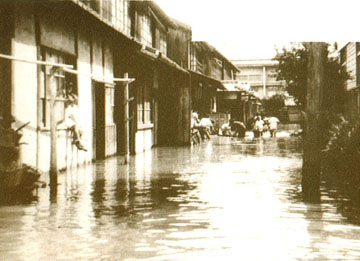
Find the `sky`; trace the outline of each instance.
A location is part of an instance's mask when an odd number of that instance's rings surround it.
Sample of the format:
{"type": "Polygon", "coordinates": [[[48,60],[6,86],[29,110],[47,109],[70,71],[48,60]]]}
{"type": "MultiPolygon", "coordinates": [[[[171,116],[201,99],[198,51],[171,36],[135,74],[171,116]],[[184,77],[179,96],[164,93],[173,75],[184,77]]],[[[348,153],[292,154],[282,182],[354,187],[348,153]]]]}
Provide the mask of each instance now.
{"type": "Polygon", "coordinates": [[[345,0],[339,1],[331,0],[228,0],[154,0],[170,16],[192,26],[193,41],[206,41],[231,60],[244,59],[262,59],[273,58],[276,54],[275,47],[281,48],[290,42],[307,41],[318,41],[337,42],[341,48],[347,41],[360,41],[360,21],[358,13],[360,6],[356,0],[345,0]]]}

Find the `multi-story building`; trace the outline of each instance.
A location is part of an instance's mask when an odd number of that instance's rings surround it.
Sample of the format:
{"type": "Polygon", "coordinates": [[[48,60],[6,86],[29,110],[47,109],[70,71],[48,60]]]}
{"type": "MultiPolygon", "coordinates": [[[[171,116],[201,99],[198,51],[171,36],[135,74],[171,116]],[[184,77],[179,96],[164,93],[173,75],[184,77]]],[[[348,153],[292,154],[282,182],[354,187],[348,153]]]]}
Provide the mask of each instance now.
{"type": "Polygon", "coordinates": [[[53,163],[51,159],[55,152],[57,160],[56,169],[64,169],[113,155],[131,152],[136,153],[149,149],[155,145],[167,145],[190,144],[190,117],[192,107],[204,113],[216,112],[216,88],[224,88],[220,81],[234,78],[237,68],[228,60],[212,47],[204,42],[191,43],[192,32],[190,27],[169,17],[152,1],[108,0],[73,0],[63,1],[39,0],[19,1],[15,0],[0,2],[0,119],[15,116],[18,125],[31,121],[23,130],[22,161],[47,172],[53,163]],[[79,124],[82,128],[87,151],[78,150],[72,143],[69,129],[59,128],[53,125],[65,119],[66,98],[75,94],[78,98],[78,109],[81,116],[79,124]],[[129,122],[129,151],[127,146],[125,122],[129,122]],[[130,99],[125,101],[124,88],[128,83],[130,99]],[[125,117],[125,106],[129,102],[129,116],[125,117]],[[203,61],[203,67],[195,66],[193,61],[203,61]]]}
{"type": "Polygon", "coordinates": [[[341,65],[345,68],[350,77],[345,84],[345,97],[346,101],[344,105],[344,113],[348,119],[354,122],[359,119],[360,111],[360,97],[359,93],[360,79],[360,42],[350,42],[340,49],[340,61],[341,65]]]}
{"type": "Polygon", "coordinates": [[[258,60],[234,60],[232,61],[237,67],[240,71],[236,76],[240,83],[250,85],[250,90],[254,91],[260,99],[268,98],[275,94],[284,93],[285,91],[285,82],[277,80],[277,75],[276,68],[277,70],[278,61],[273,60],[269,59],[260,59],[258,60]]]}
{"type": "Polygon", "coordinates": [[[150,148],[154,145],[167,142],[169,135],[174,144],[189,143],[189,128],[180,128],[175,126],[190,126],[190,97],[190,81],[186,58],[182,67],[170,58],[178,59],[173,50],[175,44],[181,49],[187,49],[189,45],[189,31],[191,37],[191,29],[187,28],[186,34],[179,33],[179,41],[174,43],[167,40],[169,32],[175,32],[179,26],[154,3],[150,1],[102,0],[34,1],[5,1],[0,4],[0,54],[8,56],[0,58],[0,118],[16,117],[18,124],[31,121],[23,130],[22,160],[45,171],[49,170],[52,144],[56,141],[57,168],[63,169],[124,152],[124,120],[130,120],[130,150],[134,153],[143,151],[150,148]],[[50,135],[55,129],[50,126],[53,118],[58,122],[64,119],[66,97],[70,94],[77,95],[79,103],[80,121],[84,134],[88,151],[79,151],[72,145],[69,130],[55,128],[56,136],[50,135]],[[124,74],[135,81],[130,84],[130,96],[135,98],[130,103],[130,118],[124,119],[124,74]],[[50,106],[51,95],[50,89],[56,89],[55,107],[50,106]],[[171,99],[171,106],[166,102],[171,99]]]}
{"type": "Polygon", "coordinates": [[[192,109],[204,115],[205,114],[211,115],[217,112],[217,90],[224,90],[225,88],[221,81],[224,80],[234,80],[238,70],[235,65],[212,46],[206,42],[200,41],[196,41],[191,43],[190,59],[191,91],[192,91],[191,95],[192,109]]]}

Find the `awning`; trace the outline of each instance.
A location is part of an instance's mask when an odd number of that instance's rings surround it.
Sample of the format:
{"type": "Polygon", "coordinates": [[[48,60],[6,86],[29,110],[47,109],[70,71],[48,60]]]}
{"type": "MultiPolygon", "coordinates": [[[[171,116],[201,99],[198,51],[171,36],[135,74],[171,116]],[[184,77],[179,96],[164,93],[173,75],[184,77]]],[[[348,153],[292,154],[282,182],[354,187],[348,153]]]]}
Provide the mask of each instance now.
{"type": "Polygon", "coordinates": [[[250,85],[248,84],[242,84],[237,80],[222,80],[221,82],[226,89],[225,91],[245,92],[248,92],[250,89],[250,85]]]}
{"type": "Polygon", "coordinates": [[[226,89],[222,83],[218,80],[209,76],[199,73],[195,71],[189,70],[192,79],[194,78],[204,82],[209,85],[214,87],[218,89],[225,90],[227,90],[226,89]]]}

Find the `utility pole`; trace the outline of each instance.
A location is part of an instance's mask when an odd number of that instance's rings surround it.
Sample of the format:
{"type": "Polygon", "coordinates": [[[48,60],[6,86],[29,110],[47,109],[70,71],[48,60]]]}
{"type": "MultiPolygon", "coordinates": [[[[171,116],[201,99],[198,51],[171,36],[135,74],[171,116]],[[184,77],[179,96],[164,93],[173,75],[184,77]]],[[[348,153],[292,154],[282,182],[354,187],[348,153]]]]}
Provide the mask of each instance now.
{"type": "Polygon", "coordinates": [[[49,69],[50,73],[47,77],[47,93],[49,94],[50,110],[50,143],[51,141],[50,148],[50,187],[54,189],[57,185],[58,168],[57,165],[57,125],[55,111],[55,107],[57,92],[55,82],[55,74],[59,68],[54,66],[49,69]]]}
{"type": "Polygon", "coordinates": [[[326,50],[327,46],[326,43],[320,42],[311,42],[309,45],[309,53],[307,71],[307,86],[306,109],[304,146],[302,176],[302,192],[306,201],[316,201],[320,199],[320,175],[321,167],[320,163],[321,159],[320,152],[321,154],[321,140],[322,106],[324,83],[324,70],[326,59],[326,50]]]}
{"type": "MultiPolygon", "coordinates": [[[[129,161],[129,135],[129,123],[130,119],[129,112],[129,102],[131,101],[129,98],[129,83],[127,80],[124,84],[124,139],[125,159],[125,163],[128,163],[129,161]]],[[[125,73],[124,76],[125,79],[128,79],[128,73],[125,73]]]]}

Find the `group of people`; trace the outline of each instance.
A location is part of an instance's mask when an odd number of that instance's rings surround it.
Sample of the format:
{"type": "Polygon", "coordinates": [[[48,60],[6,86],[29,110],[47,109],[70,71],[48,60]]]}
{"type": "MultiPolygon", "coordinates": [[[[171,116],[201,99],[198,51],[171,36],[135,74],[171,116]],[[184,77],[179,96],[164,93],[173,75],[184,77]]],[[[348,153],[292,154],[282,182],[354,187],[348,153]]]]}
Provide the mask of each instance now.
{"type": "Polygon", "coordinates": [[[245,137],[246,133],[246,127],[244,123],[240,121],[229,120],[231,121],[228,123],[224,123],[219,130],[219,135],[225,136],[244,137],[245,137]]]}
{"type": "MultiPolygon", "coordinates": [[[[279,124],[279,119],[275,117],[266,117],[262,118],[261,114],[257,114],[248,124],[249,128],[247,129],[251,129],[253,133],[255,138],[263,136],[263,134],[269,131],[271,137],[276,137],[277,128],[278,122],[279,124]]],[[[230,120],[228,123],[224,123],[219,130],[219,135],[226,136],[245,137],[246,133],[247,127],[243,122],[239,121],[230,120]]]]}
{"type": "Polygon", "coordinates": [[[271,137],[276,137],[277,128],[278,122],[279,124],[279,119],[275,117],[265,117],[262,119],[261,115],[256,115],[254,118],[253,122],[253,126],[252,128],[254,135],[255,138],[263,136],[264,133],[269,131],[271,137]]]}
{"type": "MultiPolygon", "coordinates": [[[[247,127],[243,122],[235,120],[231,120],[223,124],[219,129],[217,134],[223,136],[242,137],[246,137],[246,129],[252,130],[255,138],[262,137],[264,133],[269,132],[271,137],[276,137],[277,129],[279,121],[278,117],[263,117],[258,113],[254,118],[252,118],[247,127]]],[[[215,133],[214,122],[208,117],[210,116],[206,115],[200,119],[197,112],[192,112],[191,125],[192,143],[197,144],[202,141],[210,139],[210,134],[215,133]]]]}
{"type": "Polygon", "coordinates": [[[214,129],[213,123],[211,119],[210,119],[208,115],[206,115],[200,119],[198,113],[194,112],[192,114],[191,125],[192,139],[192,143],[197,144],[205,140],[210,140],[210,134],[213,133],[214,129]]]}

